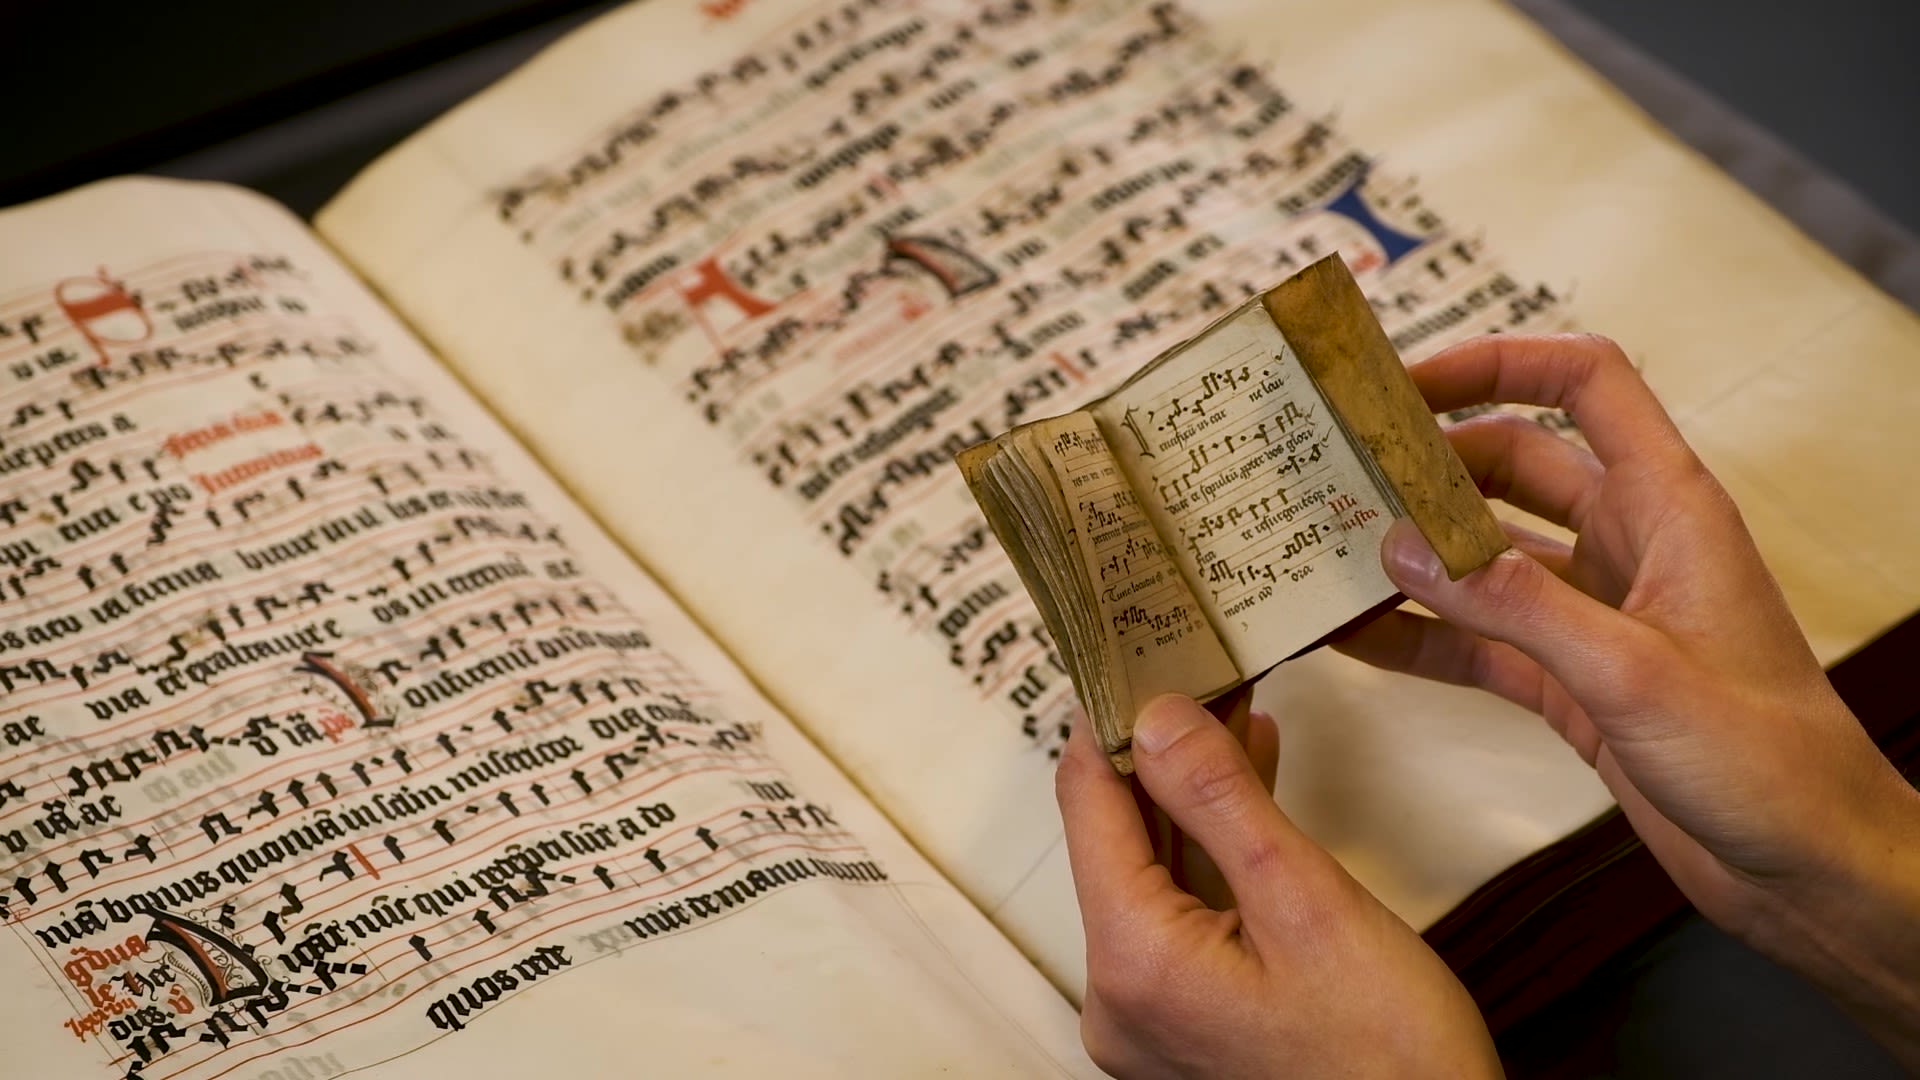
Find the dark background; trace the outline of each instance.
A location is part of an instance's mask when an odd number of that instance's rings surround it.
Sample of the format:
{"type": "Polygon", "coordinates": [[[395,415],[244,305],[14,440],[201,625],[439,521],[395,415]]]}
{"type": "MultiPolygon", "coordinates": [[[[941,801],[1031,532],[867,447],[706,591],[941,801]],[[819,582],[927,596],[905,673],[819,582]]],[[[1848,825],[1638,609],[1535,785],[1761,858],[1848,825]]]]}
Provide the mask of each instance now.
{"type": "Polygon", "coordinates": [[[1920,1],[1903,0],[1571,0],[1573,5],[1775,134],[1851,186],[1911,231],[1920,232],[1920,67],[1920,1]]]}
{"type": "MultiPolygon", "coordinates": [[[[606,6],[581,0],[332,0],[326,3],[190,0],[164,4],[75,0],[0,0],[0,99],[11,103],[0,136],[0,206],[118,173],[151,170],[296,114],[425,69],[440,67],[444,98],[358,118],[355,133],[339,133],[287,174],[263,165],[256,185],[308,213],[364,161],[498,73],[475,53],[511,62],[582,13],[606,6]]],[[[1850,185],[1910,231],[1920,228],[1920,2],[1905,0],[1569,0],[1580,10],[1762,125],[1850,185]]]]}

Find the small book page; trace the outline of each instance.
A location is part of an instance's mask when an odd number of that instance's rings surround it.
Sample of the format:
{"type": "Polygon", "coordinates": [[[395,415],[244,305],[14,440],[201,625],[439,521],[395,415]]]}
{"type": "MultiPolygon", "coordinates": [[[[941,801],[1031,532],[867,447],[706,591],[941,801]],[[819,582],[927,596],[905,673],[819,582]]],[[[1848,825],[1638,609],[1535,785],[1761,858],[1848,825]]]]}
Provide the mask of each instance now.
{"type": "Polygon", "coordinates": [[[1380,567],[1378,548],[1395,510],[1343,433],[1335,416],[1263,308],[1252,304],[1094,407],[1119,462],[1137,491],[1239,671],[1255,675],[1396,592],[1380,567]]]}
{"type": "Polygon", "coordinates": [[[1238,675],[1187,584],[1156,533],[1149,516],[1089,413],[1078,412],[1035,426],[1069,512],[1072,533],[1094,597],[1115,696],[1112,716],[1128,730],[1139,707],[1161,693],[1178,692],[1205,699],[1239,681],[1238,675]]]}
{"type": "Polygon", "coordinates": [[[0,216],[0,450],[0,978],[12,991],[0,1036],[8,1076],[164,1080],[297,1076],[620,1075],[639,1061],[663,1075],[1089,1074],[1069,1006],[793,727],[292,217],[255,196],[195,185],[137,182],[96,187],[0,216]]]}

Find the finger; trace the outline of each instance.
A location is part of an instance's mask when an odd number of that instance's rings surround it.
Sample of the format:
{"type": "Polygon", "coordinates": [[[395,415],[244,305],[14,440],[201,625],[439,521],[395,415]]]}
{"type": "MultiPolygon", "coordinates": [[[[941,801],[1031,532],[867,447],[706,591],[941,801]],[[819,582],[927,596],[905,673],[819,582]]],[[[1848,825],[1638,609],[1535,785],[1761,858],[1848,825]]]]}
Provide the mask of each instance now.
{"type": "Polygon", "coordinates": [[[1315,877],[1315,867],[1328,858],[1284,817],[1247,755],[1225,729],[1189,698],[1165,694],[1149,703],[1136,723],[1133,756],[1140,779],[1162,811],[1206,852],[1235,896],[1252,901],[1240,908],[1249,925],[1283,917],[1292,906],[1287,899],[1298,894],[1299,873],[1315,877]]]}
{"type": "MultiPolygon", "coordinates": [[[[1210,874],[1192,873],[1202,862],[1190,860],[1187,853],[1191,847],[1183,831],[1156,807],[1156,818],[1165,822],[1169,831],[1170,849],[1176,856],[1167,864],[1175,886],[1185,891],[1192,892],[1217,910],[1222,908],[1217,872],[1210,874]]],[[[1253,689],[1253,683],[1243,683],[1205,704],[1207,711],[1217,718],[1236,742],[1244,747],[1250,718],[1253,689]]]]}
{"type": "Polygon", "coordinates": [[[1538,713],[1544,708],[1543,673],[1539,665],[1508,644],[1492,641],[1441,620],[1404,611],[1392,611],[1334,645],[1335,650],[1378,668],[1445,683],[1478,687],[1538,713]]]}
{"type": "Polygon", "coordinates": [[[1519,525],[1508,522],[1501,522],[1501,527],[1514,546],[1544,566],[1563,581],[1572,581],[1572,547],[1565,543],[1545,536],[1519,525]]]}
{"type": "Polygon", "coordinates": [[[1394,612],[1334,646],[1336,650],[1377,667],[1443,682],[1480,687],[1538,715],[1591,764],[1599,736],[1581,706],[1537,663],[1509,645],[1480,638],[1443,621],[1406,612],[1394,612]],[[1470,655],[1475,650],[1484,650],[1484,656],[1470,655]]]}
{"type": "Polygon", "coordinates": [[[1482,493],[1558,525],[1579,531],[1606,472],[1594,454],[1584,447],[1553,434],[1536,423],[1508,412],[1477,416],[1450,427],[1446,435],[1482,493]]]}
{"type": "Polygon", "coordinates": [[[1155,863],[1153,849],[1127,780],[1119,775],[1098,745],[1088,719],[1078,716],[1056,771],[1056,795],[1061,811],[1071,870],[1091,950],[1125,941],[1127,923],[1138,916],[1163,909],[1171,886],[1167,878],[1146,873],[1155,863]]]}
{"type": "Polygon", "coordinates": [[[1656,688],[1644,686],[1637,674],[1648,670],[1662,643],[1659,633],[1571,586],[1521,550],[1508,550],[1457,581],[1450,580],[1430,546],[1410,520],[1396,520],[1382,543],[1381,559],[1388,576],[1405,595],[1471,634],[1512,645],[1560,681],[1575,698],[1587,704],[1631,709],[1640,696],[1656,688]]]}
{"type": "MultiPolygon", "coordinates": [[[[1227,911],[1238,905],[1217,868],[1199,843],[1188,837],[1154,804],[1136,775],[1135,787],[1152,812],[1148,818],[1150,831],[1158,824],[1166,830],[1168,858],[1160,858],[1167,865],[1177,887],[1198,897],[1213,911],[1227,911]]],[[[1251,696],[1250,687],[1241,706],[1232,709],[1223,725],[1245,752],[1266,790],[1271,794],[1277,769],[1278,734],[1270,715],[1250,710],[1251,696]]],[[[1162,856],[1161,832],[1154,831],[1156,857],[1162,856]]],[[[1210,702],[1209,712],[1216,711],[1210,702]]]]}
{"type": "Polygon", "coordinates": [[[1694,457],[1667,413],[1621,349],[1610,340],[1590,335],[1531,336],[1494,335],[1466,340],[1408,368],[1433,411],[1444,412],[1484,403],[1521,403],[1562,408],[1573,417],[1600,462],[1608,466],[1630,458],[1688,460],[1694,457]]]}

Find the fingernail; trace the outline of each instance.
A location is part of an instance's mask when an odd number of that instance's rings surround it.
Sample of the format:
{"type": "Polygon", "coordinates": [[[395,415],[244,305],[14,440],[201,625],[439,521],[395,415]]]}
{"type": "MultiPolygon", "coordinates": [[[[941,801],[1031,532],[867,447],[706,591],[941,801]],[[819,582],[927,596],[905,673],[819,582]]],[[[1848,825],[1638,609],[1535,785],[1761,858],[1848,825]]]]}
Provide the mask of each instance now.
{"type": "Polygon", "coordinates": [[[1150,701],[1137,718],[1133,736],[1134,747],[1149,754],[1156,754],[1171,746],[1177,739],[1201,724],[1214,722],[1213,717],[1201,706],[1191,698],[1175,694],[1164,694],[1150,701]]]}
{"type": "Polygon", "coordinates": [[[1394,522],[1383,540],[1382,555],[1384,567],[1389,577],[1398,585],[1422,587],[1431,585],[1437,581],[1441,572],[1440,559],[1411,520],[1402,518],[1394,522]]]}

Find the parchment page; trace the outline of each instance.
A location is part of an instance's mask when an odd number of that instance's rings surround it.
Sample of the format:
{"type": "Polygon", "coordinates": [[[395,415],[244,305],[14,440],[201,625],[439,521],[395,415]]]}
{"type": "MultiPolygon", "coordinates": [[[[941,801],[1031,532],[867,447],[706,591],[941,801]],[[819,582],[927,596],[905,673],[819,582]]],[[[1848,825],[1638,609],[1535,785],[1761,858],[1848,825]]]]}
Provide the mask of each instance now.
{"type": "MultiPolygon", "coordinates": [[[[1405,357],[1484,330],[1554,330],[1578,323],[1620,336],[1735,493],[1822,657],[1833,659],[1920,604],[1920,515],[1898,475],[1920,379],[1914,322],[1649,126],[1518,17],[1491,0],[1209,0],[1192,4],[853,3],[653,1],[610,15],[376,165],[323,216],[320,228],[457,363],[478,390],[892,816],[1064,986],[1078,985],[1081,951],[1048,777],[1071,704],[1064,671],[946,459],[953,450],[1025,418],[1067,411],[1318,253],[1342,250],[1405,357]],[[987,659],[981,645],[1011,629],[1024,647],[987,659]]],[[[1501,869],[1588,822],[1610,803],[1585,766],[1534,718],[1478,695],[1391,678],[1323,653],[1278,670],[1261,689],[1287,729],[1279,797],[1291,814],[1409,922],[1424,927],[1501,869]]]]}
{"type": "Polygon", "coordinates": [[[118,181],[0,216],[0,547],[6,565],[0,625],[0,972],[10,989],[4,1071],[23,1077],[491,1076],[740,1073],[814,1076],[1087,1073],[1071,1008],[985,919],[920,857],[290,216],[251,194],[198,185],[118,181]]]}
{"type": "Polygon", "coordinates": [[[1169,360],[1126,385],[1094,408],[1133,487],[1149,494],[1144,503],[1236,666],[1243,673],[1258,674],[1396,594],[1378,559],[1379,543],[1396,512],[1339,426],[1338,420],[1263,307],[1253,306],[1230,318],[1169,360]]]}
{"type": "Polygon", "coordinates": [[[1056,480],[1093,606],[1091,614],[1100,635],[1113,696],[1111,717],[1119,735],[1130,738],[1134,716],[1146,702],[1163,693],[1182,693],[1205,699],[1241,681],[1237,671],[1190,588],[1158,536],[1150,514],[1091,414],[1077,412],[1035,424],[1031,438],[1046,447],[1045,461],[1056,480]]]}

